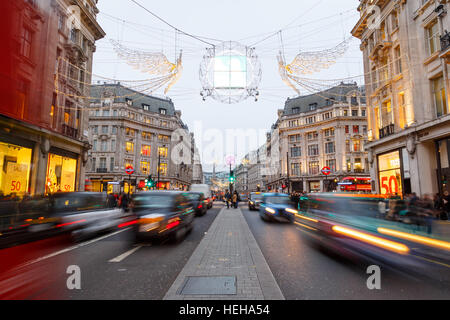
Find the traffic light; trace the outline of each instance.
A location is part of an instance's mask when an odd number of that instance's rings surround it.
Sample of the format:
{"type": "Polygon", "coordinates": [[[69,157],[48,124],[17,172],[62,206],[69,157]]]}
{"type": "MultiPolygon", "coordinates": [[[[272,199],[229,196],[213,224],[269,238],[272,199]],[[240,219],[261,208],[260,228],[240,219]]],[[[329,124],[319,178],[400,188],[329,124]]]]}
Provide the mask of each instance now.
{"type": "Polygon", "coordinates": [[[147,179],[145,181],[146,187],[149,188],[153,188],[155,185],[155,183],[152,178],[152,175],[149,175],[147,179]]]}
{"type": "Polygon", "coordinates": [[[229,179],[229,181],[232,185],[235,181],[234,171],[231,171],[229,179]]]}

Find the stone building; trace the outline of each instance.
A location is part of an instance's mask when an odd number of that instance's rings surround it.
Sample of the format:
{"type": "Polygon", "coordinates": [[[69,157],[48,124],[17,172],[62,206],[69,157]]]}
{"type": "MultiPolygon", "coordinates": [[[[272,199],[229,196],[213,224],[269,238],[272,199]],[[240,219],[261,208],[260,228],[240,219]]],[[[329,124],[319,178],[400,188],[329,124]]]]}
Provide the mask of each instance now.
{"type": "Polygon", "coordinates": [[[449,86],[448,67],[450,60],[450,35],[447,30],[450,26],[450,18],[447,13],[449,9],[448,1],[424,0],[394,1],[379,0],[373,1],[361,0],[358,9],[361,17],[352,31],[353,35],[361,40],[361,49],[363,53],[368,111],[368,133],[369,143],[365,146],[368,151],[371,176],[375,183],[374,191],[384,194],[406,194],[414,192],[418,195],[433,194],[449,190],[450,168],[450,109],[448,103],[449,86]]]}
{"type": "MultiPolygon", "coordinates": [[[[195,147],[195,139],[181,119],[181,112],[176,110],[173,103],[170,99],[157,97],[144,94],[125,87],[119,83],[92,85],[91,92],[92,100],[89,109],[89,141],[92,147],[89,153],[89,162],[87,172],[87,177],[94,191],[106,191],[109,185],[109,191],[122,191],[127,192],[130,184],[132,192],[145,187],[145,180],[151,175],[159,189],[174,190],[188,190],[193,178],[195,147]],[[131,166],[134,170],[134,174],[126,174],[125,169],[131,166]]],[[[197,162],[196,176],[201,177],[201,168],[197,162]]]]}
{"type": "MultiPolygon", "coordinates": [[[[274,191],[290,192],[294,191],[317,192],[333,191],[337,189],[337,183],[345,177],[368,177],[369,173],[367,154],[364,150],[364,146],[367,141],[367,132],[366,111],[364,91],[354,83],[342,83],[332,88],[321,92],[286,100],[284,110],[279,110],[277,123],[273,126],[277,131],[279,152],[278,157],[280,171],[270,177],[268,189],[274,191]],[[326,176],[321,172],[324,167],[331,168],[331,174],[326,176]]],[[[273,154],[268,156],[273,158],[275,149],[272,144],[270,152],[273,154]]]]}
{"type": "Polygon", "coordinates": [[[84,127],[86,84],[91,82],[92,61],[96,41],[104,37],[105,33],[96,21],[97,9],[97,1],[90,0],[80,1],[58,0],[2,0],[0,4],[2,39],[0,78],[0,87],[2,94],[2,101],[0,105],[0,181],[0,194],[41,194],[62,191],[71,191],[84,190],[84,174],[89,146],[87,134],[84,127]]]}

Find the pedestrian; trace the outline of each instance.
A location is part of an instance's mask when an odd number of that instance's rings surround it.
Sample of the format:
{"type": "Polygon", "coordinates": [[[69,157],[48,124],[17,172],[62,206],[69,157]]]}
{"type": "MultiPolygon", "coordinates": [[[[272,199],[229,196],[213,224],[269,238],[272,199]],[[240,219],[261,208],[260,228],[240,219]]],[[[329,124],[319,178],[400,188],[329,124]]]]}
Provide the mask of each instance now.
{"type": "Polygon", "coordinates": [[[127,194],[125,193],[123,193],[121,197],[121,205],[124,211],[127,211],[128,209],[128,199],[129,201],[127,194]]]}
{"type": "Polygon", "coordinates": [[[227,205],[227,209],[229,209],[230,204],[230,200],[231,196],[228,190],[226,190],[225,199],[227,205]]]}
{"type": "Polygon", "coordinates": [[[441,216],[441,219],[444,220],[448,220],[448,219],[450,215],[450,195],[449,191],[445,190],[442,199],[442,206],[443,212],[441,216]]]}
{"type": "Polygon", "coordinates": [[[232,207],[237,208],[237,200],[238,198],[236,190],[232,196],[232,207]]]}

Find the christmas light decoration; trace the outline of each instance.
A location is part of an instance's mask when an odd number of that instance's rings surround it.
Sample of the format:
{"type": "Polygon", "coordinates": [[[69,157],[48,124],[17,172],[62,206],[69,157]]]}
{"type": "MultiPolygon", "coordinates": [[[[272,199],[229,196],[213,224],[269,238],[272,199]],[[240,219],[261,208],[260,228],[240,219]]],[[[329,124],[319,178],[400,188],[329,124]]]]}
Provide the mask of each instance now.
{"type": "Polygon", "coordinates": [[[127,62],[131,66],[139,71],[158,76],[158,77],[154,79],[155,90],[167,84],[164,93],[166,94],[174,84],[178,81],[181,76],[183,68],[182,65],[182,53],[181,51],[176,63],[171,63],[163,53],[159,52],[147,52],[139,50],[136,50],[125,47],[115,40],[110,40],[118,56],[127,62]]]}
{"type": "Polygon", "coordinates": [[[204,101],[209,95],[214,99],[223,103],[231,104],[240,102],[253,95],[256,101],[259,95],[258,88],[261,78],[262,71],[260,63],[254,49],[242,45],[236,42],[228,41],[207,49],[207,53],[204,56],[200,68],[200,79],[203,89],[200,93],[204,101]]]}

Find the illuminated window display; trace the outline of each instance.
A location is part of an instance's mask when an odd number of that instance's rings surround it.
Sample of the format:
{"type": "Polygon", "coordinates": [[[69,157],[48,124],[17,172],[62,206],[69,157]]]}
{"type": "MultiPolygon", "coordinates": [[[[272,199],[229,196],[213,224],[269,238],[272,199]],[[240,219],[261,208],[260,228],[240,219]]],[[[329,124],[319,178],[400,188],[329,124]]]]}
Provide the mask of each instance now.
{"type": "Polygon", "coordinates": [[[50,153],[49,152],[48,159],[46,185],[47,193],[62,192],[68,192],[75,191],[75,184],[77,164],[77,160],[75,159],[50,153]]]}
{"type": "Polygon", "coordinates": [[[395,151],[390,153],[389,153],[378,156],[378,166],[380,189],[380,193],[383,194],[402,195],[402,177],[401,168],[400,151],[395,151]]]}
{"type": "Polygon", "coordinates": [[[14,194],[20,195],[28,191],[30,175],[32,153],[32,149],[10,144],[0,142],[0,194],[7,195],[14,194]]]}

